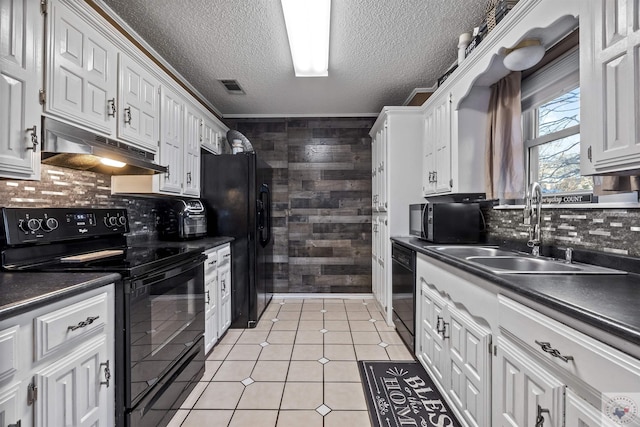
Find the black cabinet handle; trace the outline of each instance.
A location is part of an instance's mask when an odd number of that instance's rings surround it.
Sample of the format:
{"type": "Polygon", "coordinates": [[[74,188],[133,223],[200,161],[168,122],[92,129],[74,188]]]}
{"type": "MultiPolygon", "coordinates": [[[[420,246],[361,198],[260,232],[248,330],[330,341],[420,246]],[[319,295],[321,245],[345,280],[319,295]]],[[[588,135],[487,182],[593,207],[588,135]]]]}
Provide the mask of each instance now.
{"type": "Polygon", "coordinates": [[[38,144],[39,144],[38,139],[37,130],[37,126],[35,125],[31,128],[29,128],[25,130],[30,131],[31,143],[32,145],[29,147],[26,148],[35,152],[38,144]]]}
{"type": "Polygon", "coordinates": [[[104,375],[105,381],[101,381],[100,384],[102,385],[106,385],[107,389],[109,387],[111,375],[110,370],[109,360],[108,360],[104,363],[100,363],[100,367],[104,367],[104,375]]]}
{"type": "Polygon", "coordinates": [[[535,339],[535,343],[539,345],[543,351],[549,354],[554,357],[558,358],[567,363],[568,363],[569,360],[574,360],[574,356],[565,356],[561,354],[559,350],[552,348],[550,343],[548,342],[540,342],[536,340],[535,339]]]}
{"type": "Polygon", "coordinates": [[[115,117],[117,112],[115,102],[115,98],[113,98],[109,100],[108,101],[110,112],[108,112],[108,116],[111,117],[115,117]]]}
{"type": "Polygon", "coordinates": [[[539,404],[537,407],[537,414],[535,427],[543,427],[544,423],[544,419],[543,414],[550,414],[550,411],[547,409],[543,409],[539,404]]]}
{"type": "Polygon", "coordinates": [[[131,112],[131,107],[127,107],[124,109],[125,115],[124,123],[127,124],[131,124],[132,119],[131,112]]]}
{"type": "Polygon", "coordinates": [[[83,328],[91,324],[100,317],[98,316],[94,316],[96,317],[89,317],[84,321],[79,322],[77,325],[72,326],[68,326],[67,330],[70,331],[74,331],[78,329],[83,328]]]}

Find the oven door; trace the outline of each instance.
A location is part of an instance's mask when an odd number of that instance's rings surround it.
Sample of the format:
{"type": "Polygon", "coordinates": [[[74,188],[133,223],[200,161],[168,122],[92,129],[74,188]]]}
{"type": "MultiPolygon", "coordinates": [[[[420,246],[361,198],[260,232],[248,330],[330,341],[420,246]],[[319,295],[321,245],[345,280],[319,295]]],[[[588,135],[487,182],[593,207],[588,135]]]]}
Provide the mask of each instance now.
{"type": "Polygon", "coordinates": [[[202,344],[201,338],[204,333],[204,290],[203,257],[200,255],[187,261],[143,276],[133,278],[124,285],[124,339],[122,340],[124,357],[124,383],[125,389],[124,404],[125,408],[132,408],[161,381],[166,374],[198,343],[202,344]]]}

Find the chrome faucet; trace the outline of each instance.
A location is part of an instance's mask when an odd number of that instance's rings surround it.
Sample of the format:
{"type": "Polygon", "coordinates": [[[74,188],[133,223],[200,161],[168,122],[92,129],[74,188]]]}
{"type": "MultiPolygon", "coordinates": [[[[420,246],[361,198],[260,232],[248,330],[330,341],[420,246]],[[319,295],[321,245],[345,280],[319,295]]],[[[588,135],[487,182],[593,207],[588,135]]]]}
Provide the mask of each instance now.
{"type": "Polygon", "coordinates": [[[524,224],[528,226],[529,239],[527,243],[528,247],[532,248],[532,256],[540,256],[541,236],[541,216],[542,194],[541,187],[538,182],[533,182],[530,187],[526,196],[526,204],[524,210],[524,224]]]}

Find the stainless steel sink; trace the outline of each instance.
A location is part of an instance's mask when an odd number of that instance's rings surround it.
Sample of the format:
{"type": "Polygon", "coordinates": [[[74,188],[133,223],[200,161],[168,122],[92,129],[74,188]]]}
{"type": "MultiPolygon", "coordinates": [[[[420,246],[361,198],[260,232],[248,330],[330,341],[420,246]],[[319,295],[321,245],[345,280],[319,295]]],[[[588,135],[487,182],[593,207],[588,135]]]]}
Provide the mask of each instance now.
{"type": "Polygon", "coordinates": [[[455,246],[429,246],[430,249],[465,261],[496,274],[562,274],[566,275],[579,274],[627,274],[626,272],[588,264],[578,263],[569,263],[551,258],[537,257],[526,254],[490,246],[455,246]]]}
{"type": "Polygon", "coordinates": [[[430,248],[449,255],[451,256],[464,258],[474,256],[497,256],[501,255],[510,256],[514,255],[514,252],[497,248],[498,247],[476,246],[439,246],[437,247],[430,247],[430,248]]]}

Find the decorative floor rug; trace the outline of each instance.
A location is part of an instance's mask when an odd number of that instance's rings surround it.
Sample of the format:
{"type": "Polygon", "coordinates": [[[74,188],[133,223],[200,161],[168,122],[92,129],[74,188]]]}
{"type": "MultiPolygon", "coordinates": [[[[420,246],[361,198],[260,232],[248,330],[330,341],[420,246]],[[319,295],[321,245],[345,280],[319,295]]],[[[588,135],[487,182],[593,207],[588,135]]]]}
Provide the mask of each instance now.
{"type": "Polygon", "coordinates": [[[370,361],[360,361],[358,363],[371,420],[374,427],[461,427],[459,423],[440,393],[422,366],[418,362],[370,361]]]}

